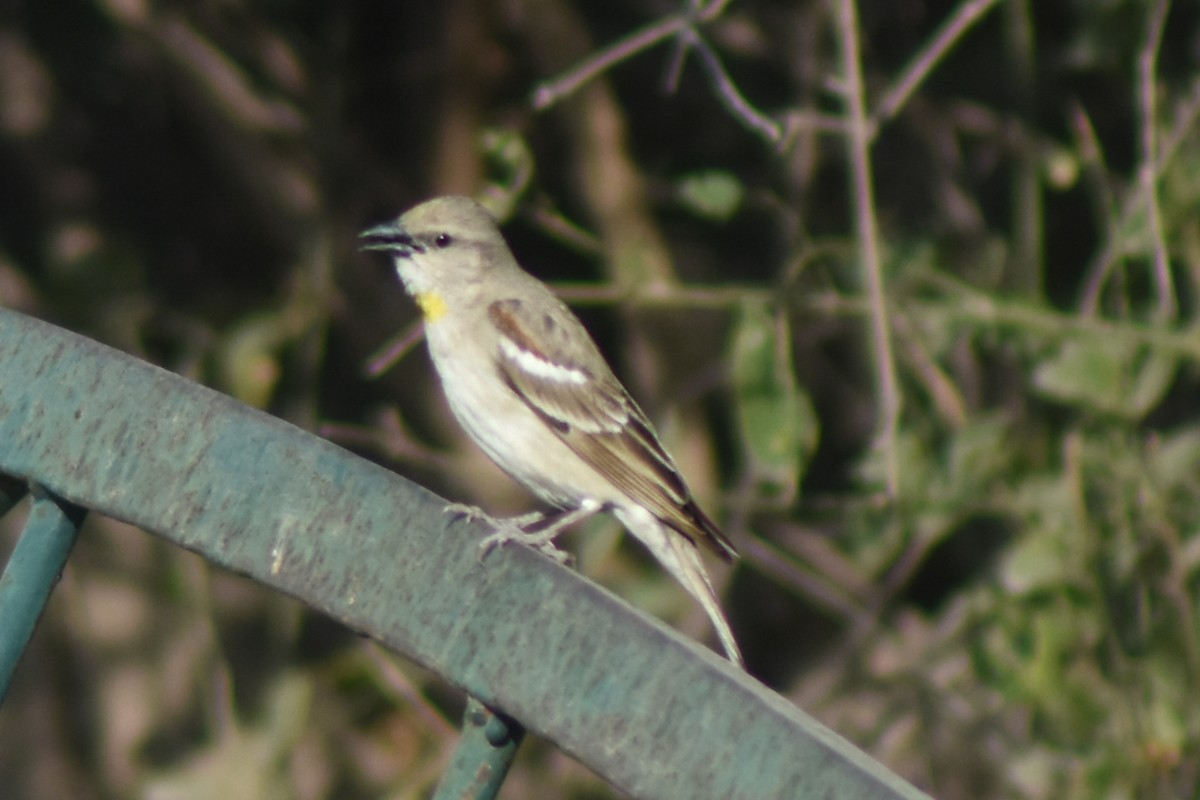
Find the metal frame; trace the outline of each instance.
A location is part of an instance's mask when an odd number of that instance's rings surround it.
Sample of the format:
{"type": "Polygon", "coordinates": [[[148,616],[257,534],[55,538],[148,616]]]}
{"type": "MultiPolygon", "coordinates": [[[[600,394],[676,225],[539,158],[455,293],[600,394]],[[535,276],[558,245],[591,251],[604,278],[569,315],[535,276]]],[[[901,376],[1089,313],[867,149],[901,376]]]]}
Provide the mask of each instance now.
{"type": "MultiPolygon", "coordinates": [[[[921,793],[717,655],[636,610],[602,588],[526,548],[510,546],[479,559],[480,528],[442,513],[445,502],[417,485],[267,414],[91,340],[0,308],[0,471],[38,487],[34,514],[0,582],[0,621],[13,617],[13,596],[35,610],[28,632],[70,548],[80,507],[127,521],[300,600],[434,671],[502,716],[470,707],[464,744],[442,786],[472,786],[456,796],[492,796],[520,739],[520,724],[549,739],[629,795],[646,798],[920,798],[921,793]],[[19,553],[51,549],[33,565],[19,553]],[[480,769],[496,780],[480,789],[480,769]]],[[[0,653],[21,652],[25,640],[4,629],[0,653]]]]}

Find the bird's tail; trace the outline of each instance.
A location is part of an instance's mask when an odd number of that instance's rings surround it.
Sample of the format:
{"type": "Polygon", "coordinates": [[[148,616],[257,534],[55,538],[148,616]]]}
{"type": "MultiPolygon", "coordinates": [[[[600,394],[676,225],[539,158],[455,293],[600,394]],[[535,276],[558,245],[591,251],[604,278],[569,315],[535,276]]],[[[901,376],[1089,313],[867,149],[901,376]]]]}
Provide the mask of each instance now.
{"type": "Polygon", "coordinates": [[[740,668],[745,669],[744,661],[731,629],[725,617],[696,545],[681,534],[654,518],[641,518],[642,514],[621,513],[618,509],[616,514],[630,531],[640,540],[663,565],[699,602],[708,616],[729,659],[740,668]]]}

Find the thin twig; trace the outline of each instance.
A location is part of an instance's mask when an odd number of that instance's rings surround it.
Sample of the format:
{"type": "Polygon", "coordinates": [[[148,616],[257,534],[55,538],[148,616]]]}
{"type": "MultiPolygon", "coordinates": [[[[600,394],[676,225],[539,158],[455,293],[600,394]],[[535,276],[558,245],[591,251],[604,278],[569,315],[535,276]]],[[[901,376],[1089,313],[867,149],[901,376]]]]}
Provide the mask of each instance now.
{"type": "MultiPolygon", "coordinates": [[[[1118,233],[1126,227],[1133,216],[1141,212],[1147,197],[1145,184],[1139,182],[1135,190],[1127,194],[1121,208],[1120,223],[1089,266],[1088,276],[1080,303],[1082,313],[1090,315],[1097,313],[1101,292],[1123,251],[1125,243],[1118,233]]],[[[1193,81],[1188,97],[1177,105],[1172,128],[1162,139],[1154,166],[1155,184],[1172,162],[1186,136],[1194,129],[1200,119],[1200,77],[1193,81]]]]}
{"type": "Polygon", "coordinates": [[[394,655],[385,651],[376,643],[368,640],[367,645],[362,652],[375,669],[378,683],[397,705],[403,702],[432,734],[438,738],[455,736],[457,732],[454,726],[448,722],[436,705],[430,701],[409,676],[397,666],[394,655]]]}
{"type": "Polygon", "coordinates": [[[1177,303],[1170,271],[1169,259],[1165,242],[1157,186],[1158,182],[1156,146],[1157,126],[1157,88],[1156,65],[1166,19],[1170,8],[1170,0],[1158,0],[1152,14],[1145,44],[1138,58],[1140,105],[1142,119],[1141,132],[1142,162],[1139,171],[1139,178],[1146,201],[1148,218],[1152,239],[1155,283],[1158,295],[1158,319],[1165,322],[1173,320],[1177,312],[1177,303]]]}
{"type": "Polygon", "coordinates": [[[774,290],[760,286],[740,285],[727,285],[719,286],[648,284],[635,289],[608,284],[557,282],[551,285],[556,294],[571,305],[610,305],[619,303],[637,307],[667,307],[713,309],[735,308],[748,301],[771,303],[779,296],[774,290]]]}
{"type": "MultiPolygon", "coordinates": [[[[906,304],[906,311],[916,318],[954,322],[986,328],[1003,328],[1046,339],[1060,338],[1066,336],[1086,336],[1099,341],[1144,345],[1165,354],[1200,362],[1200,337],[1193,328],[1181,330],[1123,320],[1119,321],[1059,312],[1053,309],[1024,302],[1014,302],[999,300],[946,273],[933,270],[921,270],[920,275],[931,286],[947,293],[951,299],[932,302],[916,300],[906,304]]],[[[852,308],[846,306],[845,311],[852,312],[852,308]]]]}
{"type": "Polygon", "coordinates": [[[957,10],[939,29],[932,40],[911,60],[899,79],[885,94],[873,112],[869,124],[869,136],[872,141],[881,126],[893,118],[904,106],[912,95],[936,65],[964,34],[964,33],[1001,0],[966,0],[957,10]]]}
{"type": "Polygon", "coordinates": [[[1200,77],[1193,79],[1187,98],[1176,105],[1173,128],[1163,136],[1159,152],[1158,174],[1161,175],[1195,125],[1200,113],[1200,77]]]}
{"type": "Polygon", "coordinates": [[[911,371],[923,384],[941,418],[950,429],[957,431],[966,425],[968,417],[967,405],[961,392],[930,352],[910,321],[907,315],[898,312],[892,319],[901,346],[901,359],[906,354],[911,371]]]}
{"type": "MultiPolygon", "coordinates": [[[[777,297],[776,291],[758,286],[742,285],[706,286],[654,283],[635,289],[609,284],[557,282],[550,287],[564,300],[574,305],[613,305],[618,303],[638,307],[660,307],[714,309],[732,309],[749,300],[770,303],[777,297]]],[[[419,344],[424,334],[423,322],[418,319],[390,338],[367,358],[363,371],[364,376],[372,379],[377,378],[389,370],[419,344]]]]}
{"type": "Polygon", "coordinates": [[[787,150],[793,137],[801,132],[823,132],[844,135],[846,131],[846,123],[842,117],[831,114],[825,114],[818,111],[792,109],[781,112],[785,132],[783,141],[780,146],[780,150],[787,150]]]}
{"type": "Polygon", "coordinates": [[[839,23],[843,84],[849,120],[849,159],[852,176],[856,226],[871,307],[872,335],[876,361],[879,413],[879,443],[883,450],[887,492],[893,499],[897,496],[899,481],[897,437],[901,407],[901,401],[896,373],[874,206],[872,169],[870,159],[870,134],[858,41],[858,20],[854,0],[839,0],[839,23]]]}
{"type": "MultiPolygon", "coordinates": [[[[930,288],[947,294],[945,299],[908,299],[904,311],[913,319],[942,320],[983,330],[1002,329],[1026,333],[1044,340],[1081,335],[1108,341],[1145,345],[1169,354],[1200,363],[1200,337],[1193,329],[1170,329],[1124,320],[1110,320],[1065,313],[1031,302],[1001,300],[943,272],[930,269],[916,273],[930,288]]],[[[673,286],[650,292],[635,292],[609,285],[570,283],[555,283],[555,292],[573,305],[605,305],[621,302],[635,305],[714,309],[734,308],[744,299],[768,303],[778,296],[772,289],[744,285],[722,286],[673,286]]],[[[875,315],[874,305],[870,298],[847,296],[827,291],[807,294],[798,302],[797,311],[808,314],[857,318],[875,315]]]]}
{"type": "Polygon", "coordinates": [[[697,12],[694,8],[660,19],[606,47],[563,76],[542,84],[534,89],[532,101],[535,112],[540,112],[575,93],[582,86],[612,66],[653,47],[660,42],[696,25],[719,17],[731,0],[716,0],[713,4],[702,8],[697,12]]]}
{"type": "Polygon", "coordinates": [[[692,2],[685,11],[663,18],[627,36],[597,53],[558,79],[536,86],[530,101],[535,111],[541,111],[573,93],[585,84],[613,66],[672,37],[676,37],[676,48],[671,60],[667,79],[669,88],[677,83],[687,51],[695,50],[723,106],[749,129],[778,147],[785,141],[788,130],[784,125],[754,108],[741,93],[725,69],[715,51],[699,34],[698,26],[719,16],[731,0],[716,0],[705,7],[692,2]]]}
{"type": "Polygon", "coordinates": [[[541,84],[535,88],[530,102],[536,112],[543,110],[572,94],[585,84],[612,66],[656,45],[660,42],[675,35],[692,25],[694,18],[691,13],[685,12],[664,18],[636,31],[597,53],[561,77],[550,82],[541,84]]]}
{"type": "Polygon", "coordinates": [[[1086,109],[1078,101],[1070,104],[1069,114],[1074,132],[1075,148],[1082,166],[1086,181],[1090,184],[1095,206],[1095,215],[1104,221],[1105,238],[1115,238],[1119,229],[1119,212],[1117,200],[1107,177],[1108,171],[1104,151],[1086,109]]]}
{"type": "Polygon", "coordinates": [[[664,93],[670,95],[675,94],[678,90],[686,60],[689,44],[685,37],[676,36],[663,83],[664,93]]]}
{"type": "Polygon", "coordinates": [[[528,219],[538,228],[552,238],[586,256],[601,260],[606,254],[600,238],[581,226],[573,222],[548,203],[539,203],[531,206],[527,212],[528,219]]]}
{"type": "MultiPolygon", "coordinates": [[[[1105,242],[1121,242],[1121,212],[1109,176],[1109,172],[1102,146],[1085,108],[1080,103],[1073,103],[1071,114],[1076,143],[1075,148],[1082,166],[1083,174],[1093,196],[1094,216],[1103,223],[1101,240],[1105,242]]],[[[1096,309],[1090,302],[1099,299],[1099,291],[1108,277],[1110,270],[1105,267],[1096,266],[1096,272],[1090,272],[1084,281],[1083,301],[1080,312],[1086,316],[1092,315],[1096,309]]],[[[1127,308],[1117,308],[1118,317],[1127,313],[1127,308]]],[[[1118,292],[1118,299],[1123,302],[1125,298],[1124,292],[1118,292]]]]}
{"type": "Polygon", "coordinates": [[[701,63],[709,74],[718,97],[726,109],[749,129],[765,138],[772,144],[778,146],[783,139],[784,130],[780,123],[755,109],[740,92],[724,68],[715,52],[693,28],[687,28],[679,32],[680,38],[685,40],[688,46],[699,55],[701,63]]]}
{"type": "Polygon", "coordinates": [[[773,578],[777,584],[836,616],[849,621],[863,616],[865,610],[857,603],[853,588],[829,579],[825,573],[818,569],[812,569],[808,560],[800,558],[795,554],[777,546],[767,539],[759,536],[748,536],[738,544],[745,560],[773,578]]]}
{"type": "MultiPolygon", "coordinates": [[[[1007,285],[1030,298],[1040,296],[1044,282],[1045,224],[1046,217],[1043,198],[1042,154],[1033,149],[1021,149],[1014,155],[1011,191],[1013,248],[1008,258],[1007,285]]],[[[1029,0],[1007,0],[1004,10],[1006,62],[1011,72],[1010,81],[1014,95],[1016,111],[1025,119],[1034,119],[1038,87],[1034,27],[1029,0]]]]}
{"type": "Polygon", "coordinates": [[[424,334],[423,322],[419,319],[410,324],[388,340],[369,357],[363,371],[365,376],[372,379],[379,377],[397,363],[420,342],[424,334]]]}

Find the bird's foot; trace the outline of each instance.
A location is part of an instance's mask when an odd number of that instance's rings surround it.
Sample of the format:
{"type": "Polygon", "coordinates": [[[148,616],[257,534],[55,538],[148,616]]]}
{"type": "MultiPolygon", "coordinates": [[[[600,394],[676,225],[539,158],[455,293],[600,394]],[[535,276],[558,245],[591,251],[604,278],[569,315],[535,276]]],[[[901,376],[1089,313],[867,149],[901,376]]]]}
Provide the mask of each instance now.
{"type": "Polygon", "coordinates": [[[484,538],[479,544],[479,558],[481,562],[492,550],[511,542],[517,542],[531,547],[561,564],[569,565],[572,556],[556,547],[554,540],[561,527],[553,524],[543,530],[537,526],[547,518],[547,514],[537,511],[509,518],[493,517],[478,507],[460,504],[452,504],[445,507],[445,512],[461,518],[484,523],[494,531],[484,538]]]}
{"type": "Polygon", "coordinates": [[[569,553],[559,549],[554,542],[558,530],[527,530],[525,525],[530,525],[541,520],[544,516],[523,525],[519,523],[526,517],[491,520],[494,532],[483,539],[480,545],[480,556],[481,560],[491,551],[511,542],[515,542],[529,546],[561,564],[570,566],[572,559],[569,553]]]}
{"type": "Polygon", "coordinates": [[[471,521],[481,521],[493,527],[501,527],[512,526],[519,530],[544,518],[545,513],[536,511],[510,518],[498,518],[490,515],[479,507],[466,504],[453,503],[445,506],[443,512],[451,515],[458,519],[465,519],[471,521]]]}
{"type": "Polygon", "coordinates": [[[527,545],[563,564],[569,566],[573,565],[573,558],[556,547],[554,540],[563,531],[572,525],[597,513],[601,508],[601,504],[591,501],[584,501],[578,507],[561,511],[556,514],[528,515],[510,520],[497,520],[500,524],[494,533],[486,538],[480,546],[484,555],[492,549],[511,541],[516,541],[527,545]],[[520,524],[505,524],[515,522],[520,524]]]}

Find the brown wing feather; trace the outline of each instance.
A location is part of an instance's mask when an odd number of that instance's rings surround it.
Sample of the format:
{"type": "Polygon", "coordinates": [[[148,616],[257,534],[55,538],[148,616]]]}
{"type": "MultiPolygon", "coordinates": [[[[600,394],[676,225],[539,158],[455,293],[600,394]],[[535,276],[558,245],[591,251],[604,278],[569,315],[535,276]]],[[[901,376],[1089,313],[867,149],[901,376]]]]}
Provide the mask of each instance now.
{"type": "Polygon", "coordinates": [[[557,306],[536,320],[518,299],[494,302],[488,312],[502,335],[522,351],[558,369],[561,381],[533,373],[504,352],[498,353],[502,378],[576,454],[637,504],[686,537],[705,546],[729,562],[736,554],[734,547],[696,503],[669,455],[664,449],[646,418],[612,373],[578,320],[563,306],[557,306]],[[540,336],[535,340],[529,328],[541,324],[540,336]]]}

